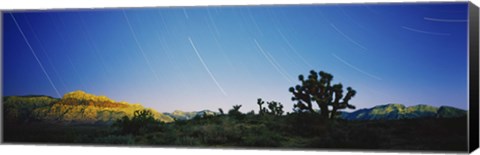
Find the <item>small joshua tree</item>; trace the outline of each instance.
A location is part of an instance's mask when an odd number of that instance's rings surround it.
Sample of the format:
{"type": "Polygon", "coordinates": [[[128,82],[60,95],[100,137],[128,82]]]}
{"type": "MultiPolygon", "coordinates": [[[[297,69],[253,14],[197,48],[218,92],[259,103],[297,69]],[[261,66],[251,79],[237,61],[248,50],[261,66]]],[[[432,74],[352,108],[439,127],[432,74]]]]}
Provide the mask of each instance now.
{"type": "Polygon", "coordinates": [[[355,109],[355,106],[348,103],[357,92],[350,87],[347,87],[347,92],[345,96],[343,96],[343,87],[341,83],[337,84],[331,84],[333,77],[331,74],[321,71],[318,73],[311,69],[309,77],[306,80],[303,75],[299,75],[299,81],[301,81],[301,85],[297,85],[294,87],[290,87],[289,91],[293,94],[292,101],[298,101],[293,107],[298,111],[307,111],[315,113],[312,105],[314,101],[320,109],[320,115],[325,118],[333,119],[339,110],[348,108],[351,109],[355,109]],[[331,110],[328,108],[331,107],[331,110]]]}
{"type": "Polygon", "coordinates": [[[127,116],[125,116],[115,122],[113,125],[121,130],[122,133],[136,134],[142,131],[143,130],[147,130],[152,128],[160,123],[159,121],[155,120],[154,115],[150,110],[145,109],[141,110],[134,111],[134,115],[131,119],[127,116]]]}
{"type": "Polygon", "coordinates": [[[268,106],[269,110],[270,109],[269,113],[273,115],[280,116],[282,115],[284,111],[283,110],[283,106],[280,102],[272,101],[271,102],[267,102],[268,106]]]}
{"type": "Polygon", "coordinates": [[[268,110],[264,107],[261,106],[266,103],[260,98],[257,99],[257,103],[259,106],[259,113],[260,115],[269,114],[280,116],[281,115],[284,113],[283,109],[283,105],[279,102],[274,101],[266,102],[267,104],[268,110]]]}
{"type": "Polygon", "coordinates": [[[242,115],[242,113],[238,110],[240,109],[242,105],[234,105],[232,110],[231,108],[228,113],[228,115],[237,116],[242,115]]]}
{"type": "Polygon", "coordinates": [[[266,103],[264,102],[266,101],[264,101],[260,98],[257,99],[257,103],[259,106],[259,114],[262,115],[266,113],[266,108],[261,106],[266,103]]]}
{"type": "Polygon", "coordinates": [[[219,108],[219,111],[220,115],[225,115],[223,109],[221,108],[219,108]]]}

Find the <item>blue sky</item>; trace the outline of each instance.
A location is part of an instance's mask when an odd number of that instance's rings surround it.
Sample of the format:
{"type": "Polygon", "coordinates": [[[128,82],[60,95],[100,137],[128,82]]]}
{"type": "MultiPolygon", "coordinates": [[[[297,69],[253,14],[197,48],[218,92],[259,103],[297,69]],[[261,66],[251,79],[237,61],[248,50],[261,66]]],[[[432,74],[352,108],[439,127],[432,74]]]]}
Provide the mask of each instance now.
{"type": "Polygon", "coordinates": [[[288,88],[299,83],[296,77],[300,74],[307,74],[310,70],[325,71],[334,75],[333,82],[353,87],[358,93],[350,102],[361,109],[388,103],[401,103],[407,105],[427,104],[437,106],[446,105],[467,109],[467,2],[454,3],[374,4],[247,6],[201,7],[177,7],[81,10],[19,11],[3,13],[3,96],[41,94],[59,97],[68,92],[79,90],[98,95],[105,95],[115,100],[141,104],[165,112],[177,109],[185,111],[227,109],[236,104],[243,104],[242,111],[257,110],[256,99],[281,101],[287,111],[291,111],[293,103],[288,88]]]}

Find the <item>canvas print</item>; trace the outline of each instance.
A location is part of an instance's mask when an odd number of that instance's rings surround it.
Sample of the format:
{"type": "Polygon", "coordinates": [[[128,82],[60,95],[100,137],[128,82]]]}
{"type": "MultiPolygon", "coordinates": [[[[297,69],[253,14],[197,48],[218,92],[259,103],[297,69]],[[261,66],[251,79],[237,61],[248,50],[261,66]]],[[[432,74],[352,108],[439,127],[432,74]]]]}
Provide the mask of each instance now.
{"type": "Polygon", "coordinates": [[[349,4],[276,5],[240,6],[209,6],[52,10],[2,11],[3,36],[2,63],[2,112],[3,142],[15,144],[46,144],[175,147],[283,149],[343,149],[411,151],[443,151],[466,152],[468,145],[468,2],[453,2],[447,3],[349,4]]]}

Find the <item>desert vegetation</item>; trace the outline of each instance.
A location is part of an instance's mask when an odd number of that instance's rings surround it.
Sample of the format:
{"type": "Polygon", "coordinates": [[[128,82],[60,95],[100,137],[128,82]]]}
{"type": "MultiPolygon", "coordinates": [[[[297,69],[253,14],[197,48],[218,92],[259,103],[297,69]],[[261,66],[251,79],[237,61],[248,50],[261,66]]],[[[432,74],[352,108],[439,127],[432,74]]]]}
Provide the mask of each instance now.
{"type": "MultiPolygon", "coordinates": [[[[43,96],[4,97],[4,141],[11,143],[57,143],[80,144],[170,146],[235,147],[258,148],[294,148],[317,149],[328,148],[412,150],[432,150],[465,151],[467,144],[467,118],[461,110],[445,107],[438,108],[424,105],[406,108],[396,104],[375,107],[371,109],[362,109],[351,113],[341,112],[345,108],[355,109],[352,100],[357,93],[353,88],[347,87],[345,93],[342,84],[332,84],[333,76],[325,72],[310,71],[309,77],[299,76],[299,84],[287,90],[292,93],[292,99],[295,103],[294,111],[286,113],[283,104],[274,100],[266,101],[261,98],[257,99],[258,110],[245,113],[240,112],[242,105],[233,105],[229,110],[218,109],[218,112],[205,111],[194,113],[188,113],[177,111],[173,113],[160,113],[139,105],[117,102],[102,96],[96,96],[79,91],[66,94],[63,98],[59,99],[43,96]]],[[[256,104],[254,99],[251,104],[256,104]]]]}

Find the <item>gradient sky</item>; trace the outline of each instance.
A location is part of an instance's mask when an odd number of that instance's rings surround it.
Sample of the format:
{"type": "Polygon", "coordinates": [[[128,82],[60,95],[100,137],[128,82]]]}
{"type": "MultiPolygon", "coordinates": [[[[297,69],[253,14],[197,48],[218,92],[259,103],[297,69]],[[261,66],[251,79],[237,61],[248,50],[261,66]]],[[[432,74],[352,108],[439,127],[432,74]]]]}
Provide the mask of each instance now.
{"type": "Polygon", "coordinates": [[[325,71],[334,75],[334,82],[353,87],[358,93],[350,102],[358,108],[367,108],[377,105],[391,103],[401,103],[407,105],[427,104],[437,106],[446,105],[467,109],[467,23],[468,11],[466,2],[450,3],[384,4],[257,6],[199,7],[182,7],[38,11],[22,12],[3,12],[3,96],[39,94],[61,97],[64,93],[79,90],[98,95],[105,95],[115,100],[142,104],[166,113],[177,109],[185,111],[229,109],[236,104],[243,105],[241,111],[257,110],[256,99],[273,100],[282,102],[286,111],[291,111],[293,103],[288,88],[299,83],[296,76],[306,74],[312,69],[325,71]]]}

